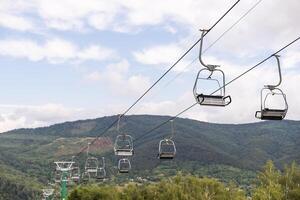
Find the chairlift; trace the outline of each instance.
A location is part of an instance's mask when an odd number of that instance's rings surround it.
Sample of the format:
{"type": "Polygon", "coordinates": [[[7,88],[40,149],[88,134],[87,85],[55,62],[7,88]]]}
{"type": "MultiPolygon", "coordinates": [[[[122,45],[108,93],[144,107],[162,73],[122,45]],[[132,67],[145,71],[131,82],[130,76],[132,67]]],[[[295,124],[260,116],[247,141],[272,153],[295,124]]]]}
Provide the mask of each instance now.
{"type": "Polygon", "coordinates": [[[71,176],[71,178],[73,181],[78,183],[80,179],[80,168],[77,162],[74,162],[74,157],[72,157],[72,161],[75,163],[72,165],[71,176]]]}
{"type": "Polygon", "coordinates": [[[44,199],[48,199],[50,197],[54,194],[54,189],[45,188],[47,189],[42,189],[42,194],[44,199]]]}
{"type": "MultiPolygon", "coordinates": [[[[119,135],[118,135],[115,141],[114,148],[115,155],[120,156],[132,156],[133,154],[133,138],[129,135],[124,133],[119,135]]],[[[120,114],[117,126],[118,133],[119,132],[120,122],[121,115],[120,114]]]]}
{"type": "Polygon", "coordinates": [[[54,179],[55,183],[60,183],[61,181],[62,176],[62,172],[58,170],[55,170],[54,173],[54,179]]]}
{"type": "Polygon", "coordinates": [[[131,164],[129,159],[127,158],[123,158],[121,159],[120,159],[118,163],[118,167],[119,173],[129,173],[129,172],[131,168],[131,164]]]}
{"type": "Polygon", "coordinates": [[[97,158],[95,157],[89,156],[89,152],[90,144],[92,143],[88,143],[87,154],[87,158],[85,164],[84,170],[91,176],[89,177],[96,178],[97,176],[97,171],[99,163],[97,158]]]}
{"type": "Polygon", "coordinates": [[[106,158],[102,157],[102,166],[100,167],[98,167],[97,172],[97,178],[98,180],[102,180],[105,179],[106,175],[105,164],[105,159],[106,158]]]}
{"type": "Polygon", "coordinates": [[[120,156],[132,156],[133,154],[133,139],[130,135],[124,134],[120,135],[118,135],[115,142],[114,147],[114,149],[115,155],[120,156]]]}
{"type": "Polygon", "coordinates": [[[193,89],[193,93],[196,100],[200,105],[211,106],[221,106],[223,107],[229,105],[231,102],[231,97],[225,95],[225,75],[223,71],[219,69],[216,68],[221,66],[217,65],[205,64],[202,59],[202,50],[204,35],[207,31],[208,30],[201,30],[202,32],[200,44],[199,59],[200,63],[204,66],[204,68],[199,70],[196,79],[193,89]],[[199,80],[203,80],[208,81],[211,83],[216,83],[219,88],[215,88],[218,89],[218,94],[205,94],[201,92],[198,92],[199,80]],[[221,81],[217,78],[213,78],[218,76],[218,73],[221,77],[221,81]],[[204,74],[208,71],[209,75],[204,76],[204,74]]]}
{"type": "Polygon", "coordinates": [[[279,55],[273,55],[276,59],[278,67],[279,78],[279,82],[275,85],[265,85],[264,87],[261,91],[261,109],[260,111],[256,111],[255,116],[257,118],[263,120],[283,120],[285,117],[288,110],[288,106],[286,96],[280,88],[277,87],[280,86],[280,85],[282,81],[281,68],[280,64],[279,55]],[[282,100],[284,104],[284,106],[280,109],[268,106],[266,103],[268,99],[274,98],[278,95],[282,100]],[[264,92],[266,92],[266,94],[264,97],[264,92]]]}
{"type": "Polygon", "coordinates": [[[159,158],[162,159],[173,159],[175,157],[176,153],[176,149],[174,141],[170,139],[164,139],[159,142],[159,158]]]}
{"type": "Polygon", "coordinates": [[[97,177],[95,177],[99,180],[102,180],[106,178],[106,172],[105,168],[101,168],[103,167],[99,168],[98,167],[97,173],[97,177]]]}
{"type": "Polygon", "coordinates": [[[89,173],[91,177],[97,177],[98,165],[98,159],[95,157],[88,157],[85,163],[85,172],[88,172],[89,173]]]}
{"type": "Polygon", "coordinates": [[[176,153],[176,147],[174,141],[172,139],[174,136],[174,129],[173,120],[171,120],[171,126],[172,136],[170,138],[166,138],[160,141],[159,144],[159,151],[158,155],[159,159],[173,159],[175,157],[176,153]]]}
{"type": "Polygon", "coordinates": [[[89,182],[91,177],[90,176],[89,172],[85,171],[84,171],[81,176],[81,180],[84,184],[85,183],[89,182]]]}

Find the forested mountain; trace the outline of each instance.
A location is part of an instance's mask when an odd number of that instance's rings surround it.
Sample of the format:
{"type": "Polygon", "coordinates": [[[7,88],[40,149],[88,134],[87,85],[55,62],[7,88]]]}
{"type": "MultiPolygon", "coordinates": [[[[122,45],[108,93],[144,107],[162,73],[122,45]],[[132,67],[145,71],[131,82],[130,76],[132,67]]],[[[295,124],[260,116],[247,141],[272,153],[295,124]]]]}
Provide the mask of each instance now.
{"type": "MultiPolygon", "coordinates": [[[[170,124],[165,125],[143,137],[146,132],[169,118],[168,116],[133,115],[122,118],[120,130],[138,138],[135,142],[135,154],[132,160],[133,170],[129,177],[133,178],[139,176],[156,180],[164,171],[173,175],[179,170],[203,176],[208,175],[227,181],[232,179],[242,184],[246,184],[248,178],[255,177],[255,173],[269,159],[273,160],[276,166],[282,169],[284,165],[295,161],[300,164],[300,121],[288,121],[264,122],[245,124],[215,124],[180,118],[174,119],[175,131],[175,140],[178,153],[174,161],[162,162],[157,159],[158,144],[159,140],[170,135],[171,131],[170,124]]],[[[9,184],[14,185],[29,195],[47,183],[52,176],[53,167],[53,161],[63,159],[70,160],[72,155],[78,155],[77,159],[83,164],[86,158],[85,152],[78,154],[91,140],[102,133],[104,129],[117,119],[117,115],[95,119],[63,123],[41,128],[29,129],[19,129],[0,134],[0,160],[1,174],[0,184],[1,194],[9,193],[16,194],[13,190],[2,189],[9,184]]],[[[106,156],[107,170],[110,177],[118,178],[115,168],[117,161],[112,152],[114,140],[117,134],[116,127],[112,127],[91,146],[91,153],[95,156],[106,156]]],[[[14,199],[27,199],[17,197],[14,199]]]]}

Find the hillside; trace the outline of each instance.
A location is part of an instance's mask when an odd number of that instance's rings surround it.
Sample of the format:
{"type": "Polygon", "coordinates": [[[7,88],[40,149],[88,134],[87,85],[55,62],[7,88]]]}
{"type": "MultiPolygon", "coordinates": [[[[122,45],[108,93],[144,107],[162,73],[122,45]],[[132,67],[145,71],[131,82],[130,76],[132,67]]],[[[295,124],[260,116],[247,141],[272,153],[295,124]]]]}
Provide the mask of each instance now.
{"type": "MultiPolygon", "coordinates": [[[[135,142],[135,154],[132,161],[134,173],[129,176],[140,176],[155,179],[164,170],[170,173],[176,173],[175,169],[196,174],[213,176],[226,180],[234,178],[238,182],[243,182],[245,178],[254,176],[254,172],[259,169],[268,159],[272,159],[278,167],[282,168],[284,164],[294,161],[300,163],[300,121],[264,122],[237,125],[208,123],[179,118],[174,121],[175,129],[175,140],[178,153],[174,161],[162,162],[156,158],[159,140],[170,133],[170,125],[167,124],[135,142]]],[[[32,176],[36,178],[30,180],[33,190],[41,183],[45,184],[50,179],[54,160],[63,159],[71,159],[72,155],[77,154],[90,141],[115,120],[116,116],[87,120],[64,123],[42,128],[30,129],[19,129],[0,134],[0,166],[11,169],[6,172],[1,170],[1,180],[11,174],[20,173],[23,177],[32,176]]],[[[147,131],[169,118],[168,116],[133,115],[127,117],[122,120],[120,129],[130,134],[135,138],[139,138],[147,131]]],[[[107,169],[110,176],[116,176],[116,159],[112,154],[113,141],[117,134],[116,127],[112,128],[91,147],[92,153],[96,156],[105,156],[107,161],[107,169]]],[[[20,186],[29,185],[12,178],[5,178],[6,182],[20,186]]],[[[84,152],[78,158],[83,165],[85,158],[84,152]]]]}

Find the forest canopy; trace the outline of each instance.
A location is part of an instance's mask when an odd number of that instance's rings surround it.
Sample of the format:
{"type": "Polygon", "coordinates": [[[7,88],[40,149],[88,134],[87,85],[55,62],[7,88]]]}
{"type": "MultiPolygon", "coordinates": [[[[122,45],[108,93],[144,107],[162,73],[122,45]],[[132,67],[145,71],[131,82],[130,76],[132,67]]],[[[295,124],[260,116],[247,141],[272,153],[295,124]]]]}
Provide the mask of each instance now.
{"type": "Polygon", "coordinates": [[[123,186],[114,185],[110,186],[106,185],[101,186],[91,185],[82,186],[75,189],[69,194],[69,200],[141,200],[194,200],[198,199],[213,200],[245,200],[250,197],[254,200],[300,200],[300,167],[295,163],[285,167],[284,171],[279,171],[274,165],[272,161],[268,161],[261,172],[259,172],[256,183],[255,181],[252,186],[249,193],[233,183],[223,183],[216,179],[203,177],[205,178],[188,175],[183,175],[179,174],[174,177],[165,179],[157,183],[150,183],[144,184],[130,183],[123,186]]]}

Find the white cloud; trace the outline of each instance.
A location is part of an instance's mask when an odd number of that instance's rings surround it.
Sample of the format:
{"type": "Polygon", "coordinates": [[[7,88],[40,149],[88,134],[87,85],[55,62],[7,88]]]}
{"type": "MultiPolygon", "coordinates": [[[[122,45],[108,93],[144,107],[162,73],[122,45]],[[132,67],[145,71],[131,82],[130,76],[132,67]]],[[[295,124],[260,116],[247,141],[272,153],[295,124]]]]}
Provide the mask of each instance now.
{"type": "Polygon", "coordinates": [[[92,15],[88,18],[88,22],[90,26],[94,27],[96,29],[101,30],[105,30],[109,28],[113,21],[113,15],[108,15],[110,14],[102,12],[100,13],[99,13],[92,15]]]}
{"type": "MultiPolygon", "coordinates": [[[[135,60],[141,64],[150,65],[157,67],[163,70],[167,69],[177,61],[183,54],[186,50],[186,48],[187,44],[184,44],[180,42],[179,43],[175,43],[163,45],[159,45],[146,48],[140,51],[136,51],[132,53],[135,60]]],[[[173,69],[173,71],[180,72],[188,71],[189,66],[194,64],[196,62],[188,58],[183,58],[173,69]]]]}
{"type": "Polygon", "coordinates": [[[104,83],[109,89],[109,91],[113,91],[112,93],[112,94],[116,94],[114,91],[118,91],[118,95],[122,94],[123,95],[131,95],[129,96],[136,95],[134,96],[139,95],[146,89],[150,86],[150,82],[148,78],[140,74],[128,76],[129,68],[129,62],[126,60],[119,61],[121,62],[110,64],[104,68],[106,69],[99,71],[94,71],[90,73],[85,76],[85,79],[89,81],[100,81],[104,83]]]}
{"type": "Polygon", "coordinates": [[[78,58],[84,60],[98,60],[100,61],[105,60],[108,58],[114,58],[115,56],[115,52],[112,50],[108,48],[101,47],[96,45],[92,45],[86,48],[82,49],[82,51],[78,53],[78,58]]]}
{"type": "MultiPolygon", "coordinates": [[[[62,30],[79,30],[85,26],[89,26],[101,30],[113,30],[118,31],[119,27],[127,27],[127,30],[133,30],[141,26],[154,25],[162,25],[172,32],[174,31],[173,26],[170,30],[170,22],[187,27],[195,32],[200,28],[207,28],[213,24],[236,0],[233,0],[221,2],[217,0],[213,0],[208,3],[204,0],[195,1],[193,0],[180,1],[168,0],[163,1],[157,0],[153,0],[150,7],[148,1],[124,0],[125,1],[109,0],[88,0],[84,1],[78,0],[54,0],[50,1],[46,0],[20,0],[14,1],[2,0],[0,3],[0,8],[4,13],[14,14],[19,17],[29,14],[38,16],[45,24],[51,28],[56,28],[62,30]]],[[[259,41],[255,42],[257,44],[265,39],[272,39],[275,33],[282,32],[278,35],[285,36],[298,29],[297,25],[299,1],[295,0],[281,1],[280,0],[262,2],[249,18],[247,17],[246,22],[239,24],[239,28],[234,37],[229,38],[230,41],[239,39],[251,35],[259,41]],[[245,36],[241,35],[241,31],[246,32],[245,36]],[[269,8],[270,12],[266,12],[265,8],[269,8]],[[272,37],[266,37],[271,33],[272,37]]],[[[221,31],[239,16],[257,2],[249,1],[240,2],[238,5],[217,27],[221,31]]]]}
{"type": "Polygon", "coordinates": [[[14,129],[23,128],[33,128],[47,126],[68,121],[80,120],[85,119],[92,119],[106,115],[116,114],[125,108],[124,106],[112,105],[108,105],[100,109],[92,109],[72,107],[68,107],[61,104],[51,103],[36,105],[18,105],[0,104],[0,133],[14,129]]]}
{"type": "Polygon", "coordinates": [[[165,30],[173,34],[176,34],[178,31],[175,27],[168,25],[167,24],[164,28],[165,30]]]}
{"type": "Polygon", "coordinates": [[[4,10],[19,10],[20,15],[29,13],[38,15],[50,28],[57,28],[61,30],[68,30],[73,29],[78,30],[74,24],[82,24],[86,23],[92,27],[101,30],[105,30],[113,29],[118,32],[120,27],[128,27],[128,31],[133,27],[148,25],[157,25],[169,20],[181,23],[194,24],[198,24],[205,21],[223,8],[234,1],[227,2],[222,5],[216,6],[221,3],[215,0],[213,3],[208,4],[204,1],[197,1],[197,2],[190,0],[183,2],[179,1],[175,3],[171,0],[166,0],[164,1],[154,0],[149,7],[149,2],[145,1],[127,0],[122,1],[110,0],[105,0],[101,1],[95,0],[88,0],[84,1],[76,0],[54,0],[50,1],[46,0],[34,0],[24,1],[20,0],[16,2],[5,1],[3,4],[4,10]],[[204,20],[202,16],[207,16],[204,20]],[[201,12],[201,18],[199,17],[201,12]]]}
{"type": "Polygon", "coordinates": [[[78,20],[73,20],[65,21],[57,19],[53,20],[45,20],[45,23],[47,27],[62,31],[73,30],[81,31],[81,33],[84,29],[84,23],[82,21],[78,20]]]}
{"type": "Polygon", "coordinates": [[[1,40],[0,43],[0,54],[3,56],[9,56],[17,58],[26,58],[32,61],[39,61],[39,60],[43,59],[44,55],[42,51],[44,50],[34,42],[30,40],[1,40]]]}
{"type": "Polygon", "coordinates": [[[149,65],[169,64],[170,64],[170,62],[178,57],[182,53],[183,49],[179,47],[180,46],[173,44],[169,44],[171,45],[164,45],[156,46],[144,49],[143,50],[138,52],[134,52],[133,54],[136,60],[141,63],[149,65]]]}
{"type": "Polygon", "coordinates": [[[64,40],[58,39],[54,39],[46,42],[43,46],[38,46],[40,47],[42,52],[44,52],[44,58],[53,63],[60,62],[64,62],[64,61],[72,59],[76,57],[77,47],[73,44],[70,42],[64,40]]]}
{"type": "Polygon", "coordinates": [[[282,60],[283,61],[281,62],[286,64],[282,67],[285,67],[285,69],[291,69],[297,67],[297,63],[298,65],[300,62],[300,51],[298,50],[289,50],[285,55],[282,60]]]}
{"type": "Polygon", "coordinates": [[[85,76],[85,79],[91,81],[97,81],[101,80],[101,73],[97,71],[93,71],[95,72],[92,72],[85,76]]]}
{"type": "Polygon", "coordinates": [[[0,26],[21,31],[26,31],[35,29],[34,28],[34,26],[32,22],[27,19],[26,18],[13,15],[9,14],[1,14],[0,12],[0,26]]]}
{"type": "Polygon", "coordinates": [[[1,110],[0,119],[0,132],[2,132],[13,129],[20,128],[24,128],[44,126],[64,121],[77,119],[77,117],[84,117],[77,114],[82,112],[82,109],[77,109],[67,108],[62,105],[58,104],[46,104],[44,105],[35,106],[31,105],[0,105],[0,112],[1,110]]]}
{"type": "Polygon", "coordinates": [[[74,44],[68,41],[57,38],[53,38],[55,39],[48,40],[42,44],[40,44],[34,41],[21,39],[20,40],[12,39],[0,40],[0,55],[4,56],[8,56],[16,58],[25,58],[31,61],[37,61],[46,60],[49,62],[54,64],[69,61],[78,61],[93,60],[102,61],[116,58],[116,53],[112,50],[108,48],[97,45],[93,45],[85,48],[80,48],[74,44]]]}

